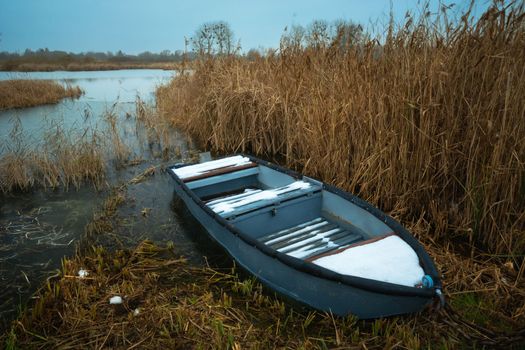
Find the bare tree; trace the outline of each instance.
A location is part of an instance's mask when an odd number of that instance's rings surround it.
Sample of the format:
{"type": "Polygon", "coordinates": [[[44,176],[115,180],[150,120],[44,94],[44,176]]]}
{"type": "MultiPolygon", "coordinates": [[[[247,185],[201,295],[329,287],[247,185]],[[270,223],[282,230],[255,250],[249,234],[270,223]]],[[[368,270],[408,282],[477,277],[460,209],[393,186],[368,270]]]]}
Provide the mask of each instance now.
{"type": "Polygon", "coordinates": [[[306,47],[315,48],[323,48],[336,45],[341,48],[346,48],[358,44],[362,41],[363,33],[363,29],[361,25],[345,20],[337,20],[331,23],[321,20],[315,20],[307,26],[307,30],[299,31],[297,28],[289,34],[289,40],[292,40],[296,44],[298,40],[304,42],[306,47]]]}
{"type": "Polygon", "coordinates": [[[330,27],[329,23],[323,20],[315,20],[308,25],[307,29],[306,42],[309,47],[318,48],[325,47],[329,45],[332,37],[330,34],[330,27]]]}
{"type": "Polygon", "coordinates": [[[281,39],[281,45],[288,48],[292,47],[297,49],[301,49],[305,45],[306,35],[306,31],[304,27],[300,25],[292,25],[289,31],[285,27],[285,32],[281,39]]]}
{"type": "Polygon", "coordinates": [[[334,36],[332,40],[333,44],[338,44],[340,48],[347,48],[353,45],[357,45],[363,41],[363,27],[359,24],[354,23],[349,21],[341,20],[333,22],[334,36]]]}
{"type": "Polygon", "coordinates": [[[236,51],[234,45],[234,35],[228,23],[221,21],[213,22],[202,24],[196,31],[193,37],[190,39],[193,51],[202,56],[224,55],[228,55],[232,54],[236,51]]]}

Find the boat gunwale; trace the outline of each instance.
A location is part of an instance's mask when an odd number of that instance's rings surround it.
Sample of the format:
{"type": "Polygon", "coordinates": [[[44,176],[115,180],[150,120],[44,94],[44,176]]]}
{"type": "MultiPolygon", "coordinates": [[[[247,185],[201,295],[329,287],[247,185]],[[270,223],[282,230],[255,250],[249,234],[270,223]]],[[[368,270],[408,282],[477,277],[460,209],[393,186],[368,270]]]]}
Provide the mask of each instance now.
{"type": "MultiPolygon", "coordinates": [[[[392,295],[431,298],[436,296],[436,290],[442,288],[440,278],[432,260],[419,242],[397,221],[369,203],[359,197],[316,179],[322,186],[322,190],[330,192],[369,212],[388,226],[415,251],[426,274],[433,279],[435,285],[431,288],[420,288],[401,285],[355,276],[341,274],[307,261],[277,251],[242,232],[234,226],[227,220],[210,209],[172,170],[193,164],[179,164],[167,167],[168,172],[180,187],[201,209],[218,223],[247,244],[252,246],[263,253],[298,271],[320,278],[329,280],[353,287],[373,292],[392,295]]],[[[299,180],[303,178],[303,174],[294,171],[269,162],[250,155],[239,154],[258,164],[280,172],[299,180]]]]}

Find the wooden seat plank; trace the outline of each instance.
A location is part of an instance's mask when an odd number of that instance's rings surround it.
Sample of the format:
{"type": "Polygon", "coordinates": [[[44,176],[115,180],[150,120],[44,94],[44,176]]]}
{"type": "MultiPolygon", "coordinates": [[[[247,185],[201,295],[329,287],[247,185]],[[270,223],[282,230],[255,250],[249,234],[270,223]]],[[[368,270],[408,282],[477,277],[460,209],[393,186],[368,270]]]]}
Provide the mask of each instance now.
{"type": "Polygon", "coordinates": [[[258,165],[253,162],[247,164],[236,166],[227,166],[214,169],[210,171],[205,172],[201,174],[185,178],[182,180],[186,183],[214,176],[225,174],[242,170],[257,167],[258,165]]]}

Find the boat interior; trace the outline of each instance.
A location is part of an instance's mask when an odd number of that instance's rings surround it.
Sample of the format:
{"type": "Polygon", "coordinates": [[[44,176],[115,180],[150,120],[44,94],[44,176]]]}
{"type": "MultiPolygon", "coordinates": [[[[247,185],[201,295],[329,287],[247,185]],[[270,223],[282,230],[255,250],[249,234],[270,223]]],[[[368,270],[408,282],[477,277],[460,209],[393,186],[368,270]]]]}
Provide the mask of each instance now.
{"type": "Polygon", "coordinates": [[[239,230],[280,252],[308,261],[312,261],[321,257],[337,253],[354,246],[366,244],[392,235],[392,229],[366,210],[331,192],[324,190],[320,182],[306,177],[299,179],[266,166],[253,162],[247,157],[235,156],[218,160],[172,170],[210,209],[227,220],[239,230]]]}

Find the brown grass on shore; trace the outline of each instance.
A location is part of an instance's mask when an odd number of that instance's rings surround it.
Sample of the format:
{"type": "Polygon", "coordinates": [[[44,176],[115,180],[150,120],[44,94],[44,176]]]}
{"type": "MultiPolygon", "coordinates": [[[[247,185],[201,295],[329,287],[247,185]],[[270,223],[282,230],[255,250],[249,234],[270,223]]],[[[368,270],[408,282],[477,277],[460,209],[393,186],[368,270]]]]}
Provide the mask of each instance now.
{"type": "Polygon", "coordinates": [[[0,110],[15,108],[22,108],[47,104],[55,104],[65,98],[79,98],[84,92],[77,86],[63,85],[55,81],[41,80],[31,80],[19,79],[0,81],[0,110]]]}
{"type": "Polygon", "coordinates": [[[222,152],[248,152],[282,159],[288,165],[357,194],[405,222],[420,218],[429,223],[427,235],[445,242],[455,239],[492,252],[522,256],[525,249],[525,48],[525,16],[522,2],[502,3],[498,2],[478,18],[466,13],[456,21],[441,12],[439,17],[408,17],[406,24],[397,30],[387,28],[388,35],[383,43],[374,39],[345,43],[339,34],[327,42],[315,37],[294,41],[284,36],[279,51],[259,58],[254,62],[234,57],[212,59],[196,63],[194,74],[179,77],[157,91],[158,106],[161,113],[209,147],[222,152]]]}
{"type": "Polygon", "coordinates": [[[49,282],[36,294],[34,306],[15,322],[11,331],[0,338],[8,349],[21,348],[130,348],[135,347],[152,349],[165,348],[239,349],[244,348],[298,348],[311,349],[344,348],[374,349],[397,348],[415,349],[436,347],[449,349],[486,346],[493,347],[518,348],[525,340],[525,334],[519,326],[524,324],[524,298],[511,286],[513,282],[503,283],[497,278],[509,278],[507,272],[488,264],[476,266],[448,254],[438,254],[437,261],[448,264],[459,274],[447,277],[452,281],[458,281],[452,288],[458,294],[454,297],[464,315],[449,308],[439,313],[427,311],[414,316],[398,317],[373,321],[357,321],[354,317],[336,318],[326,313],[294,311],[277,298],[270,296],[252,279],[241,279],[232,271],[188,266],[183,258],[174,254],[170,246],[162,248],[146,241],[133,250],[111,253],[100,247],[93,247],[85,256],[65,259],[58,279],[49,282]],[[505,296],[509,303],[516,302],[512,307],[514,314],[492,309],[483,297],[489,295],[505,296]],[[471,294],[471,289],[478,286],[480,279],[493,280],[495,284],[491,292],[481,291],[471,294]],[[123,297],[123,304],[110,306],[109,299],[114,296],[123,297]],[[78,276],[79,269],[86,269],[90,275],[82,279],[78,276]]]}
{"type": "MultiPolygon", "coordinates": [[[[483,256],[463,257],[426,239],[422,242],[434,258],[443,278],[448,305],[444,311],[425,310],[420,314],[361,322],[352,317],[338,318],[329,314],[291,308],[263,288],[256,281],[239,277],[236,270],[217,268],[189,266],[169,242],[164,248],[145,240],[132,250],[112,250],[121,245],[127,230],[133,230],[119,214],[120,206],[135,206],[126,193],[127,186],[138,186],[154,172],[154,168],[150,168],[113,191],[86,227],[86,235],[73,258],[64,260],[61,271],[48,279],[19,318],[14,322],[11,330],[0,336],[0,341],[7,349],[24,348],[160,348],[179,348],[226,349],[257,348],[323,349],[332,348],[368,349],[403,348],[411,349],[430,348],[495,348],[518,349],[525,343],[525,286],[519,269],[510,260],[502,266],[498,259],[488,259],[483,256]],[[123,297],[123,305],[109,305],[109,298],[117,295],[123,297]],[[78,276],[79,269],[86,269],[89,274],[85,279],[78,276]]],[[[422,236],[428,229],[422,220],[410,224],[408,228],[418,236],[422,236]]]]}

